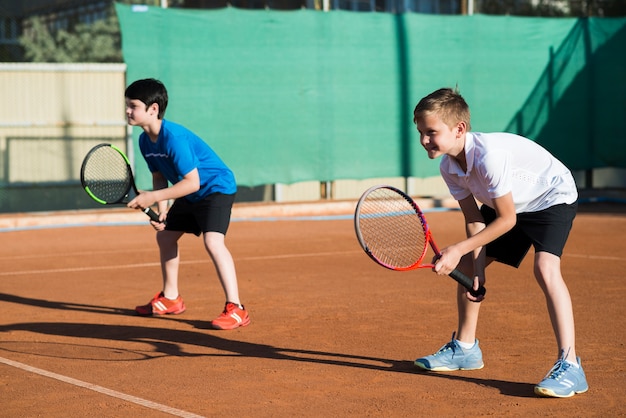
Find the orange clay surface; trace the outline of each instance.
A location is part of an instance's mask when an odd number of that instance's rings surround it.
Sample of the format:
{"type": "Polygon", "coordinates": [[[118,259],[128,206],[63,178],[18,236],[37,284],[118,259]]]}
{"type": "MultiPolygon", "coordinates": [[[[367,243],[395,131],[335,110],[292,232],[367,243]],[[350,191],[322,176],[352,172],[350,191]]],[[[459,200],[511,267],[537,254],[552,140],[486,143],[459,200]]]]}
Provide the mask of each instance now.
{"type": "MultiPolygon", "coordinates": [[[[249,326],[232,331],[208,330],[209,321],[220,313],[225,299],[212,265],[198,237],[186,236],[181,241],[180,289],[188,309],[182,315],[152,318],[134,316],[133,306],[146,303],[162,287],[154,231],[147,225],[89,226],[0,231],[0,417],[132,417],[201,416],[274,417],[545,416],[626,416],[626,305],[623,298],[626,293],[626,208],[623,204],[581,207],[561,264],[574,304],[578,347],[591,389],[570,399],[536,398],[532,389],[556,361],[557,351],[542,293],[532,277],[532,253],[517,270],[499,265],[490,266],[487,298],[482,307],[478,336],[484,353],[485,369],[466,372],[428,373],[414,369],[413,359],[434,352],[449,340],[456,325],[455,281],[424,270],[400,273],[386,270],[373,263],[359,248],[349,216],[327,220],[286,219],[265,221],[235,220],[226,239],[237,264],[241,296],[253,319],[249,326]]],[[[462,215],[457,211],[427,213],[437,243],[443,247],[463,237],[462,215]]]]}

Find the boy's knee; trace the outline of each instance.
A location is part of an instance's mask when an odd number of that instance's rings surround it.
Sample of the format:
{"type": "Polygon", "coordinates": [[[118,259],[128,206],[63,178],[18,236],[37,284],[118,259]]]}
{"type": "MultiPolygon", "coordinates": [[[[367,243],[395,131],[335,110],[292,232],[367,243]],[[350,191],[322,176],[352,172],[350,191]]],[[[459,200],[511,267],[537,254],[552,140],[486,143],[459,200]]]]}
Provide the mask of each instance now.
{"type": "Polygon", "coordinates": [[[211,253],[222,251],[225,247],[224,237],[222,234],[214,233],[207,233],[204,237],[204,241],[206,249],[211,253]]]}

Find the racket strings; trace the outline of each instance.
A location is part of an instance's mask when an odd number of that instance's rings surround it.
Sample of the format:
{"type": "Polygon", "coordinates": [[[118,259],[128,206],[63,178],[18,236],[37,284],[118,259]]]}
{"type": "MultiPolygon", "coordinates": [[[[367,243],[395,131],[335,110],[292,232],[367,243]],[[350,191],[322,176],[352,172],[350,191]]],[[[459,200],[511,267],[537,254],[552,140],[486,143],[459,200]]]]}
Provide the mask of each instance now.
{"type": "Polygon", "coordinates": [[[387,189],[376,189],[362,202],[358,220],[361,234],[369,252],[383,264],[395,268],[408,268],[420,261],[426,249],[427,239],[422,219],[418,214],[415,207],[408,201],[396,193],[387,189]]]}
{"type": "Polygon", "coordinates": [[[93,195],[107,203],[115,203],[121,201],[128,193],[132,184],[132,177],[125,159],[119,152],[109,146],[103,146],[94,150],[86,161],[83,170],[83,180],[86,186],[93,195]]]}

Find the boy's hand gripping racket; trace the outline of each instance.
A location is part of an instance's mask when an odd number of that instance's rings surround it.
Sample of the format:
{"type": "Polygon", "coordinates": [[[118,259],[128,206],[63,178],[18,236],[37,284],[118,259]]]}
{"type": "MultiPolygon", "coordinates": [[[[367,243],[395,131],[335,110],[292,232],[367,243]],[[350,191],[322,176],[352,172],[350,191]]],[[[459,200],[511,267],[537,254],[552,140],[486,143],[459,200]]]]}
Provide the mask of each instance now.
{"type": "MultiPolygon", "coordinates": [[[[398,271],[403,271],[421,268],[434,268],[434,263],[423,263],[429,243],[437,259],[441,254],[433,239],[424,215],[413,199],[400,190],[390,186],[375,186],[365,191],[357,203],[355,214],[355,228],[358,241],[366,253],[377,263],[386,268],[398,271]]],[[[486,290],[481,284],[479,290],[473,290],[473,280],[461,272],[455,269],[449,275],[463,286],[475,297],[485,294],[486,290]]]]}
{"type": "MultiPolygon", "coordinates": [[[[135,195],[139,195],[128,159],[120,149],[110,144],[99,144],[90,150],[83,160],[81,170],[81,184],[89,196],[97,202],[106,205],[128,203],[131,188],[135,195]]],[[[160,222],[159,216],[149,207],[142,210],[155,222],[160,222]]]]}

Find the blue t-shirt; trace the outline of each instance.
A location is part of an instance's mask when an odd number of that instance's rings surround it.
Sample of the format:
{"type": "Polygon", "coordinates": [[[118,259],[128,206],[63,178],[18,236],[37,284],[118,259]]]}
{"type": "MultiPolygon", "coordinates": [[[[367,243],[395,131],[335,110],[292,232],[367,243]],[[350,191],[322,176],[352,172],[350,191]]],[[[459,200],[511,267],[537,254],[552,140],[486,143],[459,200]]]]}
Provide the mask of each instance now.
{"type": "Polygon", "coordinates": [[[139,136],[139,148],[151,172],[159,172],[172,184],[176,184],[188,173],[197,168],[200,179],[200,190],[184,197],[191,202],[197,202],[214,193],[234,194],[237,189],[234,174],[211,148],[202,139],[186,128],[178,124],[163,119],[157,142],[153,143],[145,132],[139,136]]]}

